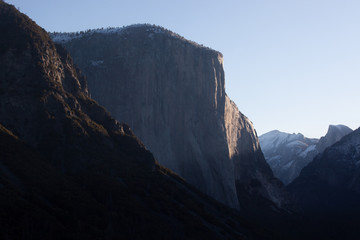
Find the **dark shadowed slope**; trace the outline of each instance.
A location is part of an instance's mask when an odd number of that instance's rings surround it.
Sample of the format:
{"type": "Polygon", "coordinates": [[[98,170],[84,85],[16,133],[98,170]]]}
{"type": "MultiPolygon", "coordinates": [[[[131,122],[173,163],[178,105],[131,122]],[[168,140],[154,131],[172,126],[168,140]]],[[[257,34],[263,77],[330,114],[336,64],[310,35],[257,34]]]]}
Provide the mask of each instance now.
{"type": "Polygon", "coordinates": [[[359,225],[360,227],[360,164],[360,128],[344,137],[339,141],[326,149],[323,153],[318,155],[311,163],[302,170],[298,178],[293,181],[288,187],[297,197],[303,209],[314,229],[323,234],[331,235],[335,239],[356,239],[360,234],[359,225]]]}
{"type": "Polygon", "coordinates": [[[130,239],[220,239],[224,238],[237,239],[251,239],[255,236],[252,232],[261,231],[229,211],[229,209],[198,193],[170,173],[165,169],[160,169],[152,175],[142,175],[142,179],[127,181],[128,177],[123,175],[121,180],[89,172],[87,176],[69,176],[59,172],[43,156],[20,140],[4,127],[0,125],[0,149],[1,153],[0,170],[0,204],[1,208],[0,219],[1,239],[97,239],[123,237],[130,239]],[[147,181],[146,187],[141,181],[147,181]]]}
{"type": "Polygon", "coordinates": [[[245,221],[230,209],[200,193],[170,171],[160,166],[126,125],[120,124],[116,121],[100,106],[88,96],[86,82],[73,65],[70,57],[60,46],[55,47],[46,32],[24,15],[18,12],[14,7],[0,2],[0,122],[0,172],[1,210],[0,217],[0,235],[2,239],[200,239],[247,239],[267,235],[264,231],[245,221]]]}
{"type": "Polygon", "coordinates": [[[293,190],[302,200],[305,210],[310,211],[322,212],[331,209],[335,211],[342,211],[344,210],[352,212],[360,207],[355,207],[351,204],[352,198],[344,197],[351,192],[356,197],[360,192],[359,164],[360,162],[360,130],[358,129],[344,137],[338,142],[326,149],[323,153],[318,155],[309,165],[302,170],[300,175],[293,183],[289,185],[289,189],[293,190]]]}

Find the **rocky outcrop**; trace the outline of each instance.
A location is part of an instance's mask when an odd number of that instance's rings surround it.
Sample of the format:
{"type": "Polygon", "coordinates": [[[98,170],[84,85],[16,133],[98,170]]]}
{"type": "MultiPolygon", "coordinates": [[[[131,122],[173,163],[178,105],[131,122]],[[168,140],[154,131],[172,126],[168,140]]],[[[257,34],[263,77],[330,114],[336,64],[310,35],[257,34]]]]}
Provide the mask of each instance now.
{"type": "Polygon", "coordinates": [[[136,25],[119,29],[95,30],[80,34],[53,34],[53,39],[62,44],[70,51],[76,63],[87,77],[91,96],[102,104],[120,121],[127,122],[133,130],[153,153],[160,163],[170,168],[203,192],[232,207],[238,208],[240,196],[237,187],[243,184],[252,189],[248,183],[254,180],[259,181],[259,189],[255,191],[281,206],[283,202],[274,192],[281,192],[281,186],[277,186],[274,191],[268,191],[274,184],[268,179],[273,179],[272,172],[265,162],[259,146],[256,134],[251,123],[226,96],[222,54],[189,41],[165,29],[149,25],[136,25]]]}
{"type": "Polygon", "coordinates": [[[295,134],[284,133],[277,130],[272,131],[264,134],[259,137],[260,144],[266,160],[272,169],[275,176],[279,178],[283,183],[287,185],[293,181],[297,177],[298,177],[302,169],[310,163],[316,155],[323,152],[328,147],[340,140],[344,136],[351,132],[351,129],[343,125],[330,125],[327,134],[319,139],[310,139],[299,133],[295,134]]]}
{"type": "Polygon", "coordinates": [[[321,153],[328,147],[329,147],[340,140],[343,137],[348,134],[352,132],[353,130],[348,127],[344,125],[329,125],[328,131],[327,132],[325,136],[321,137],[319,141],[316,146],[317,151],[320,153],[321,153]]]}
{"type": "Polygon", "coordinates": [[[62,47],[54,45],[47,33],[26,16],[18,12],[14,7],[0,1],[0,181],[0,239],[7,239],[234,239],[263,238],[262,233],[258,237],[256,232],[262,232],[259,228],[240,217],[238,213],[203,194],[191,186],[169,170],[158,164],[152,155],[125,124],[121,124],[111,117],[107,111],[88,96],[86,82],[73,65],[70,57],[62,47]]]}

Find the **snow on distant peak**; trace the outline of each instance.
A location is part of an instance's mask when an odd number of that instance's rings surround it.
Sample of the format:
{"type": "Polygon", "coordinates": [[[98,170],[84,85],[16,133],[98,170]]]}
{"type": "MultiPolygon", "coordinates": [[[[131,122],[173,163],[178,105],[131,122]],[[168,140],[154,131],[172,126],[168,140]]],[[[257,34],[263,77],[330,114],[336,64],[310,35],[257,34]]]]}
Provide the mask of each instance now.
{"type": "MultiPolygon", "coordinates": [[[[343,125],[330,125],[327,135],[319,140],[320,139],[307,138],[303,135],[299,133],[295,134],[284,133],[276,130],[264,134],[259,137],[260,145],[266,160],[273,171],[275,176],[282,180],[285,184],[289,184],[292,180],[298,176],[302,168],[306,166],[318,154],[323,152],[327,147],[332,145],[329,149],[335,152],[345,152],[347,156],[353,156],[355,164],[360,164],[360,130],[358,130],[358,137],[353,133],[351,129],[343,125]]],[[[342,160],[340,157],[338,161],[342,160]]]]}
{"type": "Polygon", "coordinates": [[[310,145],[310,146],[306,148],[306,150],[301,153],[300,154],[301,157],[305,158],[308,154],[309,152],[316,151],[316,145],[314,144],[315,145],[310,145]]]}
{"type": "Polygon", "coordinates": [[[305,138],[304,137],[301,133],[295,134],[296,133],[291,134],[282,132],[277,130],[273,130],[260,136],[259,139],[262,150],[265,151],[279,147],[281,145],[287,145],[285,144],[294,145],[298,145],[301,140],[305,138]]]}
{"type": "Polygon", "coordinates": [[[274,148],[280,144],[284,143],[285,139],[287,138],[289,134],[287,133],[281,132],[277,130],[274,130],[259,136],[259,140],[261,147],[263,151],[269,150],[273,148],[274,148]]]}

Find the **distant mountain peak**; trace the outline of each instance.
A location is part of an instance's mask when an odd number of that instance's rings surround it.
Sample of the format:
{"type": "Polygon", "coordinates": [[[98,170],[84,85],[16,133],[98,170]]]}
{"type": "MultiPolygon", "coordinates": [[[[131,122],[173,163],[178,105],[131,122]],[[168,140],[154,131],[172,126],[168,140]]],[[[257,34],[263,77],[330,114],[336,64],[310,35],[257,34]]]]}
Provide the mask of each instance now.
{"type": "Polygon", "coordinates": [[[348,134],[352,132],[353,130],[348,127],[344,125],[329,125],[328,130],[325,136],[320,138],[319,142],[316,147],[319,152],[323,152],[325,149],[341,139],[343,137],[348,134]]]}
{"type": "Polygon", "coordinates": [[[317,154],[323,152],[326,148],[330,146],[352,131],[351,129],[344,125],[329,125],[327,134],[320,139],[306,138],[303,134],[299,133],[295,134],[285,133],[278,130],[274,130],[264,134],[259,137],[261,148],[268,163],[272,169],[276,177],[282,180],[285,184],[289,183],[299,175],[302,168],[306,166],[317,154]]]}
{"type": "Polygon", "coordinates": [[[280,130],[273,130],[260,136],[259,139],[261,143],[261,147],[263,151],[270,151],[275,148],[282,144],[289,144],[289,143],[294,141],[303,139],[304,137],[305,136],[300,133],[293,133],[291,134],[279,131],[280,130]]]}
{"type": "Polygon", "coordinates": [[[351,133],[352,129],[344,125],[339,124],[337,125],[329,125],[328,132],[328,133],[332,131],[350,131],[351,133]]]}
{"type": "Polygon", "coordinates": [[[307,164],[307,160],[298,161],[299,158],[303,159],[312,158],[313,153],[315,149],[316,139],[306,138],[303,134],[299,133],[291,133],[293,134],[277,131],[279,130],[275,130],[264,134],[259,137],[259,141],[266,160],[272,169],[274,173],[274,175],[284,182],[286,184],[290,183],[300,172],[301,168],[307,164]]]}

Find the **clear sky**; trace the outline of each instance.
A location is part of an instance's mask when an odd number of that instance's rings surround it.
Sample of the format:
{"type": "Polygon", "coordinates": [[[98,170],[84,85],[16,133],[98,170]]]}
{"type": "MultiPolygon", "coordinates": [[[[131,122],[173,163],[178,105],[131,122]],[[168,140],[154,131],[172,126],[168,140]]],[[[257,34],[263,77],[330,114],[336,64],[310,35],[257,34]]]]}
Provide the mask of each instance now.
{"type": "Polygon", "coordinates": [[[163,26],[189,39],[219,51],[223,53],[226,79],[226,90],[231,99],[237,104],[241,112],[248,116],[253,123],[259,135],[274,129],[292,133],[300,132],[309,137],[319,137],[325,134],[329,124],[344,124],[354,129],[360,127],[360,112],[357,107],[360,102],[360,0],[235,0],[231,1],[167,0],[97,0],[4,0],[14,5],[48,31],[77,31],[105,27],[117,27],[137,23],[149,23],[163,26]]]}

